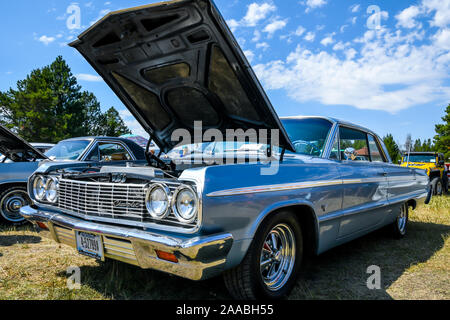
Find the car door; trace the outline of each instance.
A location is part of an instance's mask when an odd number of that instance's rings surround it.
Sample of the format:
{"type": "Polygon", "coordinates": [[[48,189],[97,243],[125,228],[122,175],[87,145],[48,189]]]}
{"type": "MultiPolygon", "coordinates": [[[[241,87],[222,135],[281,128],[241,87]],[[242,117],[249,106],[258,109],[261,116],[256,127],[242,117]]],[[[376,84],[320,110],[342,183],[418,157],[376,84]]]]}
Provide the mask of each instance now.
{"type": "Polygon", "coordinates": [[[339,157],[341,159],[338,167],[342,177],[344,190],[343,197],[343,210],[340,223],[339,238],[350,236],[371,229],[381,223],[384,219],[386,215],[387,197],[387,189],[388,187],[384,162],[371,161],[371,156],[368,137],[367,133],[357,128],[349,127],[341,125],[339,129],[339,148],[340,152],[339,157]]]}

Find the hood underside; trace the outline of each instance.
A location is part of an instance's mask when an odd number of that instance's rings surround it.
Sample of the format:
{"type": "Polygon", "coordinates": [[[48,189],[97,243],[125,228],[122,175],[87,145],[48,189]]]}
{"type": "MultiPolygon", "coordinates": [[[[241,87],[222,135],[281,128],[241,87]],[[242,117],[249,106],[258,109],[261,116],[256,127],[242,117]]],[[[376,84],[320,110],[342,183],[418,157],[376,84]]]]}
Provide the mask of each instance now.
{"type": "Polygon", "coordinates": [[[48,158],[24,140],[22,139],[6,128],[0,125],[0,154],[11,160],[15,162],[21,162],[32,161],[40,159],[46,159],[48,158]]]}
{"type": "Polygon", "coordinates": [[[292,151],[294,149],[276,113],[244,55],[216,7],[210,0],[182,0],[149,5],[110,13],[82,34],[70,45],[77,49],[98,72],[164,152],[171,150],[174,146],[184,144],[171,138],[176,129],[185,129],[194,137],[194,121],[202,121],[202,133],[209,129],[219,129],[225,141],[227,129],[279,129],[279,140],[272,143],[292,151]]]}

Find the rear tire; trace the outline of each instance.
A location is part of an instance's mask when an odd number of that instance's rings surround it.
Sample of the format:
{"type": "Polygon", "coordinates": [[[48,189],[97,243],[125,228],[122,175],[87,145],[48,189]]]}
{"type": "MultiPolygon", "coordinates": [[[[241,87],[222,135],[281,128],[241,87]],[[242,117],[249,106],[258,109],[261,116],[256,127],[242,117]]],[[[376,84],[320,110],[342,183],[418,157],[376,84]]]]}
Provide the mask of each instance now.
{"type": "Polygon", "coordinates": [[[404,237],[406,235],[407,231],[407,227],[409,219],[408,210],[409,208],[406,202],[400,207],[400,211],[394,223],[392,223],[391,228],[392,233],[395,238],[400,239],[404,237]]]}
{"type": "Polygon", "coordinates": [[[434,178],[433,178],[431,182],[431,185],[433,189],[433,195],[436,195],[441,196],[443,192],[443,185],[442,180],[438,177],[434,178]]]}
{"type": "Polygon", "coordinates": [[[31,204],[31,201],[27,193],[27,188],[23,186],[14,186],[3,191],[0,195],[0,221],[5,222],[10,225],[21,225],[27,222],[20,214],[19,211],[21,207],[31,204]]]}
{"type": "Polygon", "coordinates": [[[245,257],[240,265],[224,273],[224,278],[225,284],[230,293],[235,299],[244,300],[269,299],[280,299],[287,295],[292,289],[295,284],[298,273],[302,262],[303,252],[303,240],[301,227],[295,216],[289,212],[280,212],[271,216],[264,221],[259,228],[245,257]]]}

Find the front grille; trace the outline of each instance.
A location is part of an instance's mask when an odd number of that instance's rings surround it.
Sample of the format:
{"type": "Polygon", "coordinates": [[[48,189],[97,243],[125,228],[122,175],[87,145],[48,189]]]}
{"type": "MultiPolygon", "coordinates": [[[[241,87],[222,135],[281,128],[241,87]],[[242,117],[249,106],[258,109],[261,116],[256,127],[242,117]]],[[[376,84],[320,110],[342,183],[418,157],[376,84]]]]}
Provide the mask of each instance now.
{"type": "MultiPolygon", "coordinates": [[[[71,214],[88,216],[103,221],[110,218],[113,223],[124,222],[129,225],[133,222],[165,224],[166,225],[187,228],[191,228],[196,226],[197,220],[190,224],[180,223],[172,211],[165,220],[159,221],[152,218],[145,206],[146,185],[92,182],[60,179],[58,191],[58,207],[71,214]]],[[[178,183],[168,182],[167,184],[172,193],[179,185],[178,183]]]]}

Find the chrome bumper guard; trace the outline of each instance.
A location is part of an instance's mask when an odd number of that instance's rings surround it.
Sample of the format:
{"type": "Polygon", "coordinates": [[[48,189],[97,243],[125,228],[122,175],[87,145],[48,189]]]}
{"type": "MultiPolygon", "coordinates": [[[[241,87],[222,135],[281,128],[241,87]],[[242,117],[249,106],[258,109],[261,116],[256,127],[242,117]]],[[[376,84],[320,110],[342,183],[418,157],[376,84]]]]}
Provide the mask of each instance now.
{"type": "Polygon", "coordinates": [[[58,213],[37,210],[27,206],[20,209],[21,215],[32,223],[47,237],[56,241],[76,248],[75,231],[86,232],[102,236],[105,257],[136,265],[145,269],[154,269],[192,280],[204,280],[220,274],[226,262],[226,258],[231,248],[233,241],[232,235],[228,233],[224,234],[186,239],[140,230],[102,224],[87,221],[58,213]],[[178,261],[177,263],[159,259],[155,250],[163,251],[174,254],[178,261]],[[45,224],[48,230],[38,227],[37,222],[45,224]]]}

